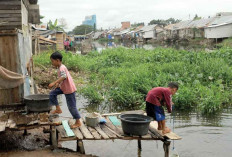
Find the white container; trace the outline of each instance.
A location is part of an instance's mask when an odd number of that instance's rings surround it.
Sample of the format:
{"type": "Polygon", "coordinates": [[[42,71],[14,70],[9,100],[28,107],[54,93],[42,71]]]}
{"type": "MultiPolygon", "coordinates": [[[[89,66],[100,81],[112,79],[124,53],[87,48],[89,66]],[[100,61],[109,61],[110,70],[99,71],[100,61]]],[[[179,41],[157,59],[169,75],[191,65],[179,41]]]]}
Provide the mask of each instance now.
{"type": "Polygon", "coordinates": [[[85,118],[86,120],[86,125],[92,127],[96,127],[98,125],[99,121],[99,115],[94,113],[90,113],[88,114],[87,114],[85,118]]]}

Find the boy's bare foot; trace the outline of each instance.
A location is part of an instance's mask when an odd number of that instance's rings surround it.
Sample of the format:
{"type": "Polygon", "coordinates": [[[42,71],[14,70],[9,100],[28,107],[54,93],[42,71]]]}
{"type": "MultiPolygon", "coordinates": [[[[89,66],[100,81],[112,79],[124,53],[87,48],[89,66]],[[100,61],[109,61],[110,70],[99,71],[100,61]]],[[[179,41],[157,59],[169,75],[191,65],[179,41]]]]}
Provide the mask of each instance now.
{"type": "Polygon", "coordinates": [[[172,132],[171,131],[171,128],[170,130],[167,126],[162,132],[164,134],[172,132]]]}
{"type": "Polygon", "coordinates": [[[61,114],[62,112],[62,110],[56,110],[58,109],[52,111],[49,113],[54,114],[61,114]]]}
{"type": "Polygon", "coordinates": [[[81,120],[76,120],[76,123],[70,126],[71,129],[77,128],[81,126],[82,125],[80,121],[81,120]]]}

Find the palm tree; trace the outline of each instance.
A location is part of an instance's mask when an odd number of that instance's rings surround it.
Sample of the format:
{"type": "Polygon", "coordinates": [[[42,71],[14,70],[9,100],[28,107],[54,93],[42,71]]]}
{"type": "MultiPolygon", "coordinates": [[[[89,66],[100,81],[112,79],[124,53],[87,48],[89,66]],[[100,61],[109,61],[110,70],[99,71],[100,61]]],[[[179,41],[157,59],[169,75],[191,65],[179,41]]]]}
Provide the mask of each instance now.
{"type": "Polygon", "coordinates": [[[51,20],[49,20],[48,24],[48,28],[51,30],[64,31],[64,29],[62,25],[58,25],[58,21],[57,18],[53,24],[51,20]]]}

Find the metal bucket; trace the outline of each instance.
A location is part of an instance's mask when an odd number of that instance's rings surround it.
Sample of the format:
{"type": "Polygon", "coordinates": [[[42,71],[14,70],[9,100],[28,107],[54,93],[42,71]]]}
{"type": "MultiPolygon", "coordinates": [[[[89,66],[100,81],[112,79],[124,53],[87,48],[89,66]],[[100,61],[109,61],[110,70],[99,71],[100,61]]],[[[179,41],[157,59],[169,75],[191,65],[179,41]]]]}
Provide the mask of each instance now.
{"type": "Polygon", "coordinates": [[[126,114],[122,115],[119,115],[119,119],[121,119],[122,125],[122,127],[124,134],[131,135],[136,135],[140,136],[145,135],[147,134],[149,129],[149,125],[152,120],[152,118],[144,115],[134,114],[126,114]]]}
{"type": "Polygon", "coordinates": [[[86,115],[86,118],[85,116],[87,126],[96,127],[98,125],[99,121],[99,116],[96,114],[94,113],[90,113],[86,115]]]}
{"type": "Polygon", "coordinates": [[[32,95],[29,95],[25,97],[24,98],[24,102],[27,108],[27,111],[30,112],[30,111],[35,112],[47,112],[51,110],[51,106],[49,104],[49,95],[41,94],[36,94],[32,95]]]}

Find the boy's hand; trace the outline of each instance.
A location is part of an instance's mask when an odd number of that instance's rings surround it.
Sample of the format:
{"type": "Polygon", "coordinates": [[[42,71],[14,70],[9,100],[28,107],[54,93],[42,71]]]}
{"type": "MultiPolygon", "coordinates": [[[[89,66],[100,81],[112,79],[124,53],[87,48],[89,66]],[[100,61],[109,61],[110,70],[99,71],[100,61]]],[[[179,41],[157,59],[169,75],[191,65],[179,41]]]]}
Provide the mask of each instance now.
{"type": "Polygon", "coordinates": [[[55,86],[55,88],[58,88],[59,87],[59,83],[56,83],[55,86]]]}
{"type": "Polygon", "coordinates": [[[56,84],[53,82],[51,83],[50,83],[48,87],[51,88],[56,84]]]}

